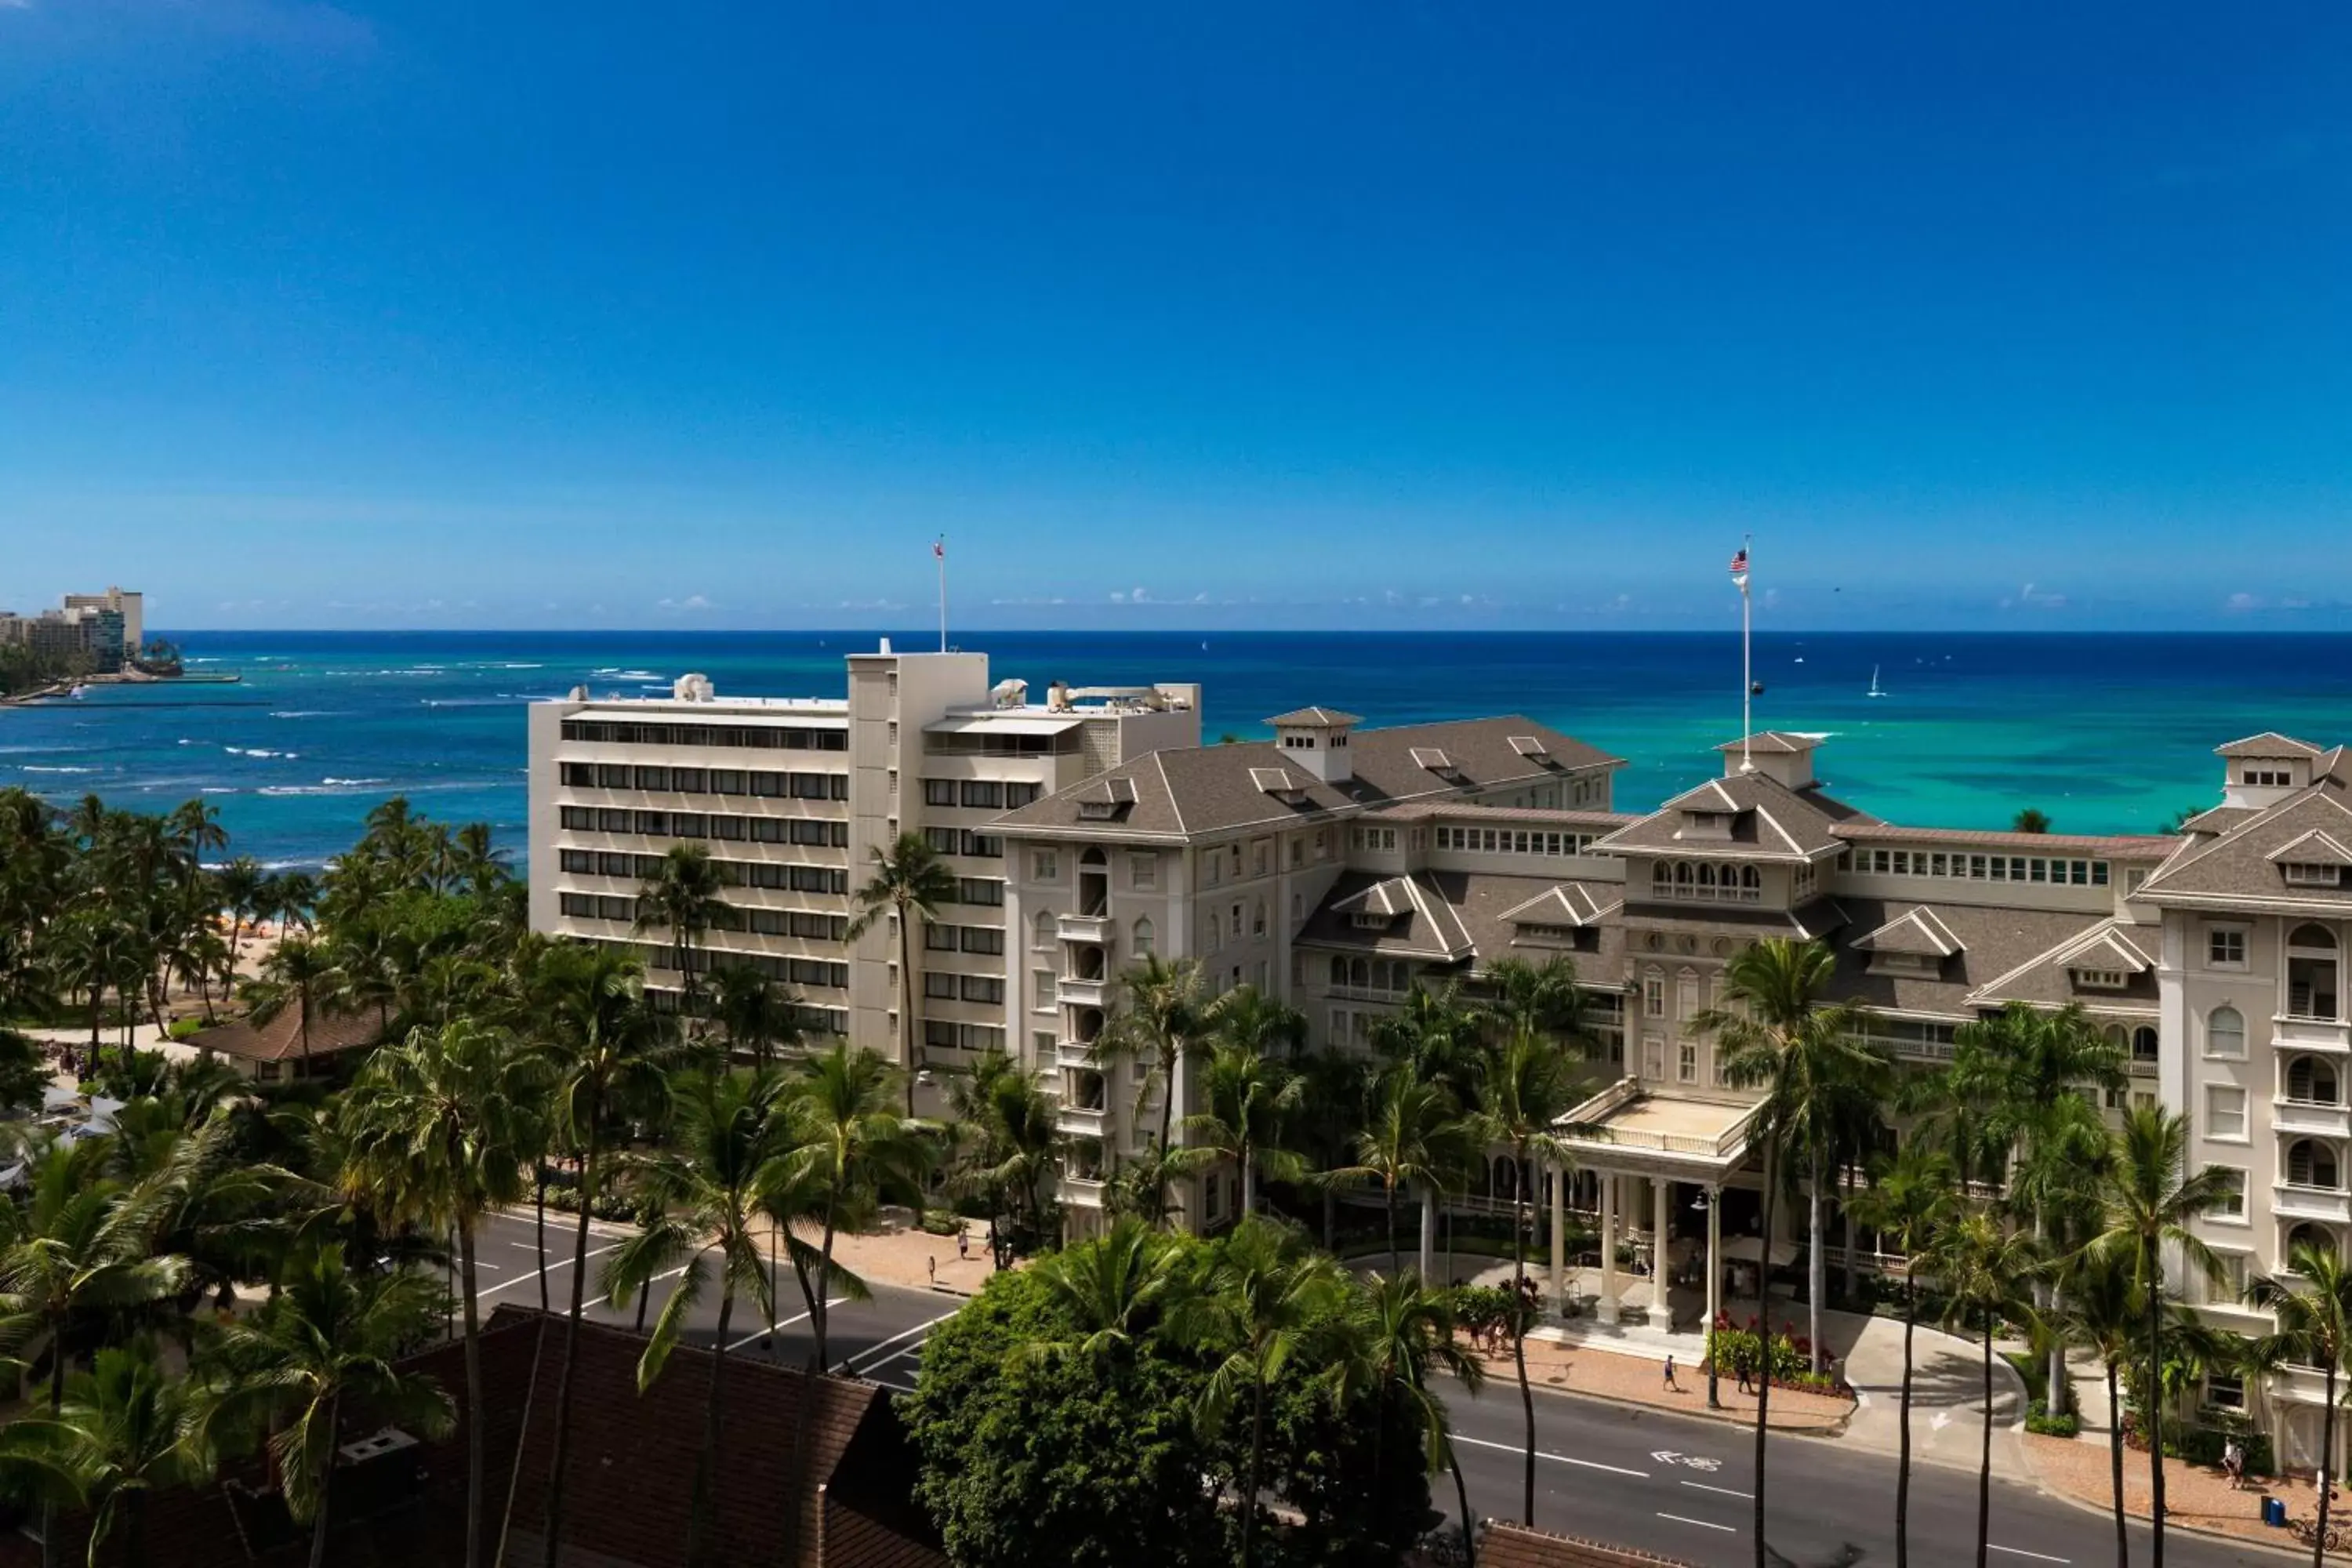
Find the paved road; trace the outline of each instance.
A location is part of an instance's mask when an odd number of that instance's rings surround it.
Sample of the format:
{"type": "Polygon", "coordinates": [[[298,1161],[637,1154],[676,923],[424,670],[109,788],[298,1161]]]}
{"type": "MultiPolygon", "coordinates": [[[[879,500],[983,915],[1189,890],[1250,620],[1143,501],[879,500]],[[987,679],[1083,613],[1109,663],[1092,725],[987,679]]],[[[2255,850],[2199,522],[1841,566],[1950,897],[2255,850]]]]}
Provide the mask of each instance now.
{"type": "MultiPolygon", "coordinates": [[[[1538,1524],[1715,1568],[1751,1564],[1752,1433],[1718,1423],[1538,1391],[1538,1524]]],[[[1776,1436],[1769,1458],[1768,1541],[1786,1568],[1870,1568],[1894,1563],[1894,1460],[1827,1439],[1776,1436]]],[[[961,1302],[944,1294],[877,1287],[871,1300],[833,1308],[827,1356],[833,1364],[900,1391],[911,1390],[929,1329],[961,1302]]],[[[1992,1561],[2003,1568],[2103,1568],[2113,1560],[2112,1523],[2027,1487],[1996,1480],[1992,1497],[1992,1561]]],[[[1522,1420],[1516,1386],[1497,1379],[1477,1398],[1451,1398],[1473,1511],[1482,1517],[1516,1517],[1520,1509],[1522,1420]]],[[[1910,1536],[1912,1562],[1920,1568],[1974,1563],[1976,1483],[1974,1472],[1922,1464],[1913,1469],[1910,1536]]],[[[504,1300],[537,1305],[537,1255],[528,1217],[494,1218],[478,1248],[487,1306],[504,1300]]],[[[813,1349],[803,1306],[787,1273],[776,1334],[737,1315],[730,1350],[801,1363],[813,1349]]],[[[2168,1531],[2166,1561],[2178,1568],[2221,1568],[2271,1558],[2242,1546],[2168,1531]]],[[[570,1231],[559,1240],[551,1215],[549,1279],[551,1300],[560,1308],[568,1300],[570,1231]]],[[[715,1297],[699,1303],[689,1321],[689,1341],[710,1343],[717,1320],[715,1297]]],[[[597,1257],[627,1232],[601,1225],[592,1236],[592,1303],[597,1257]]],[[[1451,1515],[1454,1506],[1450,1478],[1438,1478],[1432,1498],[1451,1515]]],[[[635,1313],[593,1303],[592,1317],[625,1325],[635,1313]]],[[[2147,1560],[2148,1531],[2132,1526],[2134,1561],[2147,1560]]],[[[647,1321],[667,1298],[657,1285],[647,1321]]]]}

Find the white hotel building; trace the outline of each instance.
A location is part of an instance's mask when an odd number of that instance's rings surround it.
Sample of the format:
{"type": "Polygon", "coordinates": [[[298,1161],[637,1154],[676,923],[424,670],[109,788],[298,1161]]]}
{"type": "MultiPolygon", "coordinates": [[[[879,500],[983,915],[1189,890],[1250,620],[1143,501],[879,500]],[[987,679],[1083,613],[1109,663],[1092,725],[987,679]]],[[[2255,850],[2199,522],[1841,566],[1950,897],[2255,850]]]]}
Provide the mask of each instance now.
{"type": "MultiPolygon", "coordinates": [[[[2352,1029],[2344,952],[2352,939],[2352,754],[2272,734],[2223,745],[2223,802],[2172,836],[2038,835],[1892,825],[1828,793],[1811,738],[1769,732],[1723,747],[1722,775],[1640,813],[1615,808],[1612,756],[1521,717],[1365,730],[1350,714],[1310,707],[1272,719],[1273,742],[1201,746],[1197,688],[1166,686],[1030,703],[991,688],[978,656],[853,657],[848,701],[568,700],[533,711],[531,893],[536,927],[623,941],[640,864],[682,836],[738,864],[751,930],[712,933],[714,949],[770,963],[827,1023],[882,1049],[895,1048],[896,946],[878,933],[852,952],[838,937],[869,850],[906,826],[934,834],[968,894],[918,945],[922,1032],[935,1063],[1001,1041],[1053,1089],[1075,1146],[1061,1189],[1076,1229],[1100,1215],[1110,1168],[1142,1149],[1158,1112],[1086,1058],[1118,1002],[1117,974],[1144,952],[1198,960],[1214,990],[1251,983],[1305,1011],[1313,1045],[1356,1048],[1415,983],[1472,983],[1504,957],[1571,956],[1591,998],[1598,1046],[1575,1173],[1547,1196],[1595,1215],[1608,1237],[1703,1264],[1699,1299],[1653,1303],[1651,1279],[1603,1279],[1597,1311],[1655,1310],[1681,1327],[1715,1304],[1729,1259],[1790,1257],[1802,1224],[1784,1205],[1775,1238],[1757,1237],[1761,1180],[1747,1128],[1755,1096],[1722,1082],[1710,1039],[1692,1028],[1736,950],[1763,934],[1821,938],[1836,951],[1838,991],[1870,1008],[1895,1059],[1926,1067],[1949,1058],[1956,1028],[2011,1004],[2082,1005],[2126,1054],[2130,1083],[2105,1108],[2157,1100],[2191,1118],[2195,1160],[2239,1173],[2240,1202],[2200,1226],[2235,1281],[2281,1268],[2294,1238],[2352,1243],[2352,1029]]],[[[2290,1372],[2252,1391],[2218,1379],[2200,1397],[2262,1418],[2292,1464],[2318,1453],[2318,1376],[2290,1372]]],[[[1185,1205],[1199,1224],[1230,1220],[1238,1184],[1228,1172],[1202,1178],[1185,1205]]],[[[2252,1333],[2266,1320],[2193,1281],[2183,1289],[2215,1321],[2252,1333]]],[[[1522,1175],[1495,1160],[1466,1201],[1507,1198],[1522,1175]]],[[[1180,1072],[1177,1113],[1199,1109],[1180,1072]]]]}

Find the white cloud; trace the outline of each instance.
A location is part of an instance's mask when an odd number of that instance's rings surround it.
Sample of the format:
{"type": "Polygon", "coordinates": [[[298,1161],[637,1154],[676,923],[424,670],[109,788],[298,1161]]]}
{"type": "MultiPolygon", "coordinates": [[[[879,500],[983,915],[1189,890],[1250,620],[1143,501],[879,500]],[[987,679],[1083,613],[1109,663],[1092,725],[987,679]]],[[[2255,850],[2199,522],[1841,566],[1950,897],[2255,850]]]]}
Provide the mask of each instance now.
{"type": "Polygon", "coordinates": [[[2240,614],[2263,608],[2263,600],[2251,593],[2242,591],[2231,594],[2224,604],[2225,612],[2240,614]]]}
{"type": "Polygon", "coordinates": [[[710,601],[702,594],[696,594],[681,598],[665,597],[657,601],[656,607],[666,610],[687,611],[705,611],[713,607],[710,601]]]}
{"type": "Polygon", "coordinates": [[[2042,591],[2038,584],[2030,582],[2023,584],[2014,596],[2006,596],[1998,601],[1998,607],[2005,610],[2016,607],[2043,609],[2062,609],[2067,605],[2065,594],[2042,591]]]}

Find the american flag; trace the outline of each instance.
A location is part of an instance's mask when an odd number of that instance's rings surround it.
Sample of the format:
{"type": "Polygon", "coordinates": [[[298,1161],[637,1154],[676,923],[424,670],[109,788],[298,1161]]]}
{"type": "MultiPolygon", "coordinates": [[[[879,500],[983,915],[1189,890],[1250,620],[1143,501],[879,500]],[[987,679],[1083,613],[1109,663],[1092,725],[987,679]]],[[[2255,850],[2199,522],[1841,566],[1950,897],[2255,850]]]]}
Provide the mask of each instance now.
{"type": "Polygon", "coordinates": [[[1731,558],[1729,568],[1730,574],[1735,580],[1743,582],[1748,571],[1748,552],[1744,546],[1731,558]]]}
{"type": "Polygon", "coordinates": [[[934,549],[935,558],[944,560],[944,544],[943,537],[935,541],[934,549]]]}

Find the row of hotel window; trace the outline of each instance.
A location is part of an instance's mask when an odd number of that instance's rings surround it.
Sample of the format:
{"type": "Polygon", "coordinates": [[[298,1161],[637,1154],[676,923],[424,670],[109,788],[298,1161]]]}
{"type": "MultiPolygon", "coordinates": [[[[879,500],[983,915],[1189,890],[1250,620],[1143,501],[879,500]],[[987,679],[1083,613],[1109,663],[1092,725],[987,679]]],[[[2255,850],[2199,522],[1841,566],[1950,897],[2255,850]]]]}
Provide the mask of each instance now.
{"type": "Polygon", "coordinates": [[[846,752],[848,748],[847,731],[840,728],[796,729],[686,723],[614,722],[598,721],[567,720],[561,724],[562,738],[570,741],[672,747],[690,746],[846,752]]]}
{"type": "Polygon", "coordinates": [[[924,802],[928,806],[1000,810],[1015,808],[1034,803],[1042,794],[1042,785],[1036,783],[986,780],[950,780],[927,778],[923,782],[924,802]]]}
{"type": "MultiPolygon", "coordinates": [[[[1598,835],[1569,832],[1440,826],[1435,830],[1437,849],[1483,853],[1557,856],[1582,855],[1598,835]]],[[[1393,848],[1393,843],[1380,847],[1393,848]]]]}
{"type": "MultiPolygon", "coordinates": [[[[847,916],[821,911],[733,910],[724,927],[757,934],[834,942],[846,941],[847,916]]],[[[567,917],[635,922],[639,900],[627,897],[564,892],[559,894],[559,910],[567,917]]],[[[811,980],[809,984],[846,984],[845,980],[811,980]]]]}
{"type": "Polygon", "coordinates": [[[936,854],[1001,859],[1004,853],[1004,840],[1002,836],[942,826],[929,826],[923,830],[926,843],[936,854]]]}
{"type": "MultiPolygon", "coordinates": [[[[1243,843],[1235,841],[1222,853],[1213,849],[1202,851],[1203,886],[1217,887],[1226,876],[1237,880],[1244,878],[1244,852],[1243,843]]],[[[1312,858],[1318,864],[1330,858],[1331,842],[1328,829],[1318,829],[1310,836],[1301,834],[1289,840],[1288,865],[1295,869],[1306,865],[1311,846],[1312,858]]],[[[1252,841],[1250,851],[1251,876],[1263,877],[1270,874],[1273,839],[1262,838],[1252,841]]]]}
{"type": "MultiPolygon", "coordinates": [[[[1129,854],[1129,883],[1132,889],[1141,891],[1157,890],[1158,855],[1151,851],[1135,851],[1129,854]]],[[[1031,879],[1043,884],[1058,881],[1059,850],[1050,847],[1033,849],[1030,858],[1031,879]]],[[[1096,860],[1083,864],[1089,866],[1099,864],[1108,877],[1108,862],[1102,860],[1099,850],[1088,852],[1096,860]]],[[[1237,844],[1233,849],[1237,868],[1240,847],[1237,844]]],[[[1213,852],[1210,852],[1210,860],[1213,865],[1213,852]]]]}
{"type": "Polygon", "coordinates": [[[1005,998],[1005,981],[1000,976],[964,974],[930,971],[925,973],[923,993],[927,998],[992,1004],[1001,1004],[1005,998]]]}
{"type": "MultiPolygon", "coordinates": [[[[844,867],[719,860],[712,862],[723,879],[732,886],[844,895],[848,891],[848,872],[844,867]]],[[[656,874],[663,863],[660,857],[565,849],[561,852],[561,869],[576,874],[646,878],[656,874]]]]}
{"type": "Polygon", "coordinates": [[[1001,954],[1005,951],[1004,931],[1000,928],[926,922],[924,929],[924,946],[927,951],[990,954],[1001,954]]]}
{"type": "Polygon", "coordinates": [[[850,838],[846,821],[817,818],[745,817],[711,814],[565,806],[561,809],[560,823],[564,829],[651,837],[786,844],[823,847],[846,848],[850,838]]]}
{"type": "Polygon", "coordinates": [[[849,779],[846,773],[782,772],[565,762],[559,768],[562,784],[574,787],[819,800],[848,800],[849,779]]]}
{"type": "Polygon", "coordinates": [[[1850,850],[1841,857],[1841,868],[1861,874],[1943,878],[2050,885],[2107,886],[2111,870],[2107,861],[1938,851],[1876,848],[1850,850]]]}

